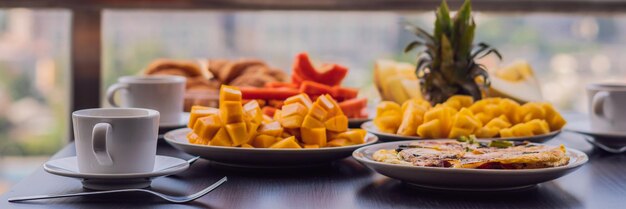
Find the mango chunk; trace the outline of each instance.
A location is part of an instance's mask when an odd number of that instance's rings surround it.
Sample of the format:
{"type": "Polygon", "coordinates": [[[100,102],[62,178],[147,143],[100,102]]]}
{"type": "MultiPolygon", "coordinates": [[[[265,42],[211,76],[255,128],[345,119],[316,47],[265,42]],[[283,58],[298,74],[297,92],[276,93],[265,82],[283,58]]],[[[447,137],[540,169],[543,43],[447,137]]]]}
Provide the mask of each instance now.
{"type": "Polygon", "coordinates": [[[244,144],[240,146],[243,148],[254,148],[252,145],[248,144],[244,144]]]}
{"type": "Polygon", "coordinates": [[[303,147],[303,148],[308,149],[313,149],[320,148],[320,146],[316,144],[312,145],[305,144],[303,147]]]}
{"type": "Polygon", "coordinates": [[[308,109],[312,106],[312,102],[310,98],[307,94],[299,94],[294,96],[293,96],[286,99],[284,102],[285,105],[296,103],[299,103],[303,105],[308,109]]]}
{"type": "Polygon", "coordinates": [[[268,148],[302,148],[297,142],[295,137],[292,136],[281,140],[275,143],[271,146],[268,148]]]}
{"type": "Polygon", "coordinates": [[[258,129],[261,124],[251,121],[250,122],[246,122],[246,128],[248,141],[252,140],[257,134],[258,129]]]}
{"type": "Polygon", "coordinates": [[[316,119],[310,115],[308,115],[304,117],[304,120],[302,124],[302,127],[311,128],[323,128],[326,126],[320,120],[316,119]]]}
{"type": "Polygon", "coordinates": [[[283,106],[281,110],[281,116],[284,117],[288,117],[294,115],[298,115],[302,116],[306,115],[308,111],[307,107],[306,107],[300,103],[291,103],[293,104],[288,104],[283,106]]]}
{"type": "Polygon", "coordinates": [[[274,122],[263,124],[260,126],[257,132],[260,134],[268,135],[276,137],[281,135],[283,132],[283,128],[278,121],[274,121],[274,122]]]}
{"type": "Polygon", "coordinates": [[[213,137],[221,127],[222,123],[218,115],[209,115],[209,116],[203,117],[198,119],[193,128],[193,132],[199,136],[205,138],[209,139],[213,138],[213,137]]]}
{"type": "Polygon", "coordinates": [[[194,144],[195,144],[196,140],[197,142],[198,137],[195,133],[191,132],[190,132],[186,134],[186,137],[189,143],[194,144]]]}
{"type": "Polygon", "coordinates": [[[208,145],[215,146],[233,146],[232,142],[225,128],[221,128],[218,131],[208,144],[208,145]]]}
{"type": "Polygon", "coordinates": [[[263,114],[258,102],[255,100],[251,100],[243,106],[243,110],[246,114],[247,117],[251,120],[256,123],[262,123],[263,121],[263,114]]]}
{"type": "Polygon", "coordinates": [[[261,135],[256,136],[252,141],[251,145],[257,148],[267,148],[271,146],[275,143],[277,142],[277,138],[273,136],[261,134],[261,135]]]}
{"type": "Polygon", "coordinates": [[[301,127],[301,134],[302,141],[306,144],[316,144],[322,147],[326,146],[327,140],[326,133],[326,129],[324,128],[307,128],[303,127],[302,129],[301,127]]]}
{"type": "Polygon", "coordinates": [[[202,106],[200,105],[194,105],[191,107],[191,111],[198,110],[206,109],[210,109],[211,107],[202,106]]]}
{"type": "Polygon", "coordinates": [[[222,103],[228,101],[242,102],[242,94],[240,90],[237,87],[225,85],[221,85],[219,95],[220,110],[222,107],[222,103]]]}
{"type": "Polygon", "coordinates": [[[231,101],[226,101],[219,105],[221,106],[219,110],[222,122],[227,124],[243,122],[243,109],[241,105],[241,102],[231,101]]]}
{"type": "Polygon", "coordinates": [[[330,141],[329,141],[327,145],[330,147],[339,147],[344,146],[351,145],[350,141],[346,139],[340,138],[336,139],[334,139],[330,141]]]}
{"type": "Polygon", "coordinates": [[[197,119],[201,117],[205,117],[211,115],[215,115],[219,114],[219,110],[215,108],[207,107],[205,108],[200,108],[192,109],[190,113],[190,117],[188,123],[188,128],[193,128],[197,119]]]}
{"type": "Polygon", "coordinates": [[[330,118],[324,122],[325,128],[328,130],[338,132],[343,132],[347,130],[348,130],[348,118],[344,115],[338,115],[331,118],[330,118]]]}
{"type": "Polygon", "coordinates": [[[350,130],[339,134],[335,137],[332,139],[346,139],[350,141],[351,143],[356,144],[361,144],[365,142],[365,138],[367,134],[368,133],[364,130],[360,129],[356,129],[354,130],[350,130]]]}
{"type": "Polygon", "coordinates": [[[230,138],[233,144],[233,146],[239,146],[239,145],[247,143],[248,141],[246,124],[243,122],[238,123],[226,124],[225,127],[230,138]]]}
{"type": "Polygon", "coordinates": [[[292,116],[281,118],[280,122],[283,127],[286,128],[300,128],[303,122],[304,118],[303,116],[299,115],[292,115],[292,116]]]}
{"type": "Polygon", "coordinates": [[[309,110],[308,115],[309,115],[318,120],[323,121],[326,119],[328,112],[322,107],[319,104],[315,103],[317,104],[313,104],[311,108],[309,110]]]}

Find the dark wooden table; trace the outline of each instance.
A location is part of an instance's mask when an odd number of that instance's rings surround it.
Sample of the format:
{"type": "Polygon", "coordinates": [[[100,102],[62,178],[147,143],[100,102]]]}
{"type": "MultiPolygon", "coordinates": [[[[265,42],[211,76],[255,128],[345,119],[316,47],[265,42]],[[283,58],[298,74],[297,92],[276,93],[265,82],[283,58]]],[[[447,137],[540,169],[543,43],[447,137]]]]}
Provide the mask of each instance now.
{"type": "MultiPolygon", "coordinates": [[[[153,182],[152,189],[173,194],[186,194],[193,193],[225,176],[230,180],[211,193],[189,204],[170,204],[142,194],[130,195],[115,195],[103,197],[83,197],[13,203],[7,203],[7,197],[43,194],[58,194],[83,191],[79,180],[52,175],[40,169],[24,179],[0,197],[0,208],[87,208],[91,209],[104,208],[296,208],[425,208],[564,208],[626,208],[626,155],[615,155],[593,148],[585,142],[581,136],[565,132],[548,144],[561,144],[584,151],[589,155],[590,161],[578,171],[554,181],[540,184],[536,188],[524,191],[491,193],[471,192],[448,192],[421,190],[405,185],[399,181],[382,176],[361,165],[350,157],[322,167],[306,169],[276,170],[255,170],[223,167],[201,159],[188,170],[176,176],[160,178],[153,182]]],[[[167,144],[159,143],[158,153],[162,155],[178,156],[185,158],[192,157],[174,149],[167,144]]],[[[70,144],[51,158],[56,158],[74,155],[74,145],[70,144]]]]}

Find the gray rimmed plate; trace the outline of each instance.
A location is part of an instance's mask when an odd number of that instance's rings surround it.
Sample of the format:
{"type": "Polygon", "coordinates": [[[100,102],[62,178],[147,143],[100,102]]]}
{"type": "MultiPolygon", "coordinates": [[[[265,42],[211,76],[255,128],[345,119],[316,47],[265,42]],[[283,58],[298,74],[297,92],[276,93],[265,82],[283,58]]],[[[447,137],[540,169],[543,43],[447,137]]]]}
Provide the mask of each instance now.
{"type": "Polygon", "coordinates": [[[184,152],[204,158],[219,163],[239,167],[261,167],[265,168],[280,167],[299,167],[314,166],[324,164],[350,156],[353,151],[361,147],[375,143],[379,140],[377,136],[367,133],[364,144],[346,146],[342,147],[327,147],[316,149],[284,149],[262,148],[251,148],[231,147],[213,146],[190,144],[185,135],[191,131],[188,127],[167,132],[164,136],[165,140],[174,147],[184,152]]]}
{"type": "Polygon", "coordinates": [[[376,151],[382,149],[396,149],[398,145],[411,143],[411,141],[402,141],[400,142],[389,142],[372,145],[360,148],[353,152],[353,156],[357,161],[381,174],[391,178],[397,179],[416,186],[425,188],[436,189],[466,191],[499,191],[523,189],[532,187],[537,184],[553,180],[568,174],[579,168],[588,161],[587,155],[580,151],[567,148],[567,154],[570,158],[569,164],[559,167],[535,169],[504,170],[490,169],[469,169],[425,167],[391,164],[374,161],[371,155],[376,151]]]}
{"type": "MultiPolygon", "coordinates": [[[[387,142],[399,141],[414,140],[421,140],[425,138],[423,138],[416,136],[404,136],[400,135],[381,132],[374,124],[373,121],[369,121],[362,124],[361,128],[379,137],[380,141],[387,142]]],[[[559,129],[558,131],[554,131],[547,134],[540,135],[527,137],[520,137],[498,138],[491,138],[487,140],[496,140],[519,141],[528,141],[538,143],[542,143],[554,138],[562,132],[559,129]]]]}

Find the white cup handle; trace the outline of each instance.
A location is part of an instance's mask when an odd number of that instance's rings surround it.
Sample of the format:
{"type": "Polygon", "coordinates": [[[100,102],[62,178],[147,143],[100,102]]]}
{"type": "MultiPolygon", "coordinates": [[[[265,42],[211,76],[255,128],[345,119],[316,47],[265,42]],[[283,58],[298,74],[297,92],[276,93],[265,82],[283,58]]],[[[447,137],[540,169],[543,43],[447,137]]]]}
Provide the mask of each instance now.
{"type": "Polygon", "coordinates": [[[112,126],[107,123],[99,123],[94,126],[93,130],[92,139],[92,149],[98,163],[104,166],[109,166],[113,165],[113,161],[107,149],[107,139],[111,137],[112,126]]]}
{"type": "Polygon", "coordinates": [[[592,112],[591,114],[595,115],[600,118],[608,118],[606,114],[605,115],[604,104],[606,99],[609,95],[609,93],[605,91],[602,91],[595,93],[592,99],[591,108],[592,112]]]}
{"type": "Polygon", "coordinates": [[[115,102],[114,97],[116,93],[118,90],[127,89],[128,87],[128,85],[126,84],[116,83],[112,85],[107,89],[107,99],[108,103],[114,107],[119,107],[120,105],[115,102]]]}

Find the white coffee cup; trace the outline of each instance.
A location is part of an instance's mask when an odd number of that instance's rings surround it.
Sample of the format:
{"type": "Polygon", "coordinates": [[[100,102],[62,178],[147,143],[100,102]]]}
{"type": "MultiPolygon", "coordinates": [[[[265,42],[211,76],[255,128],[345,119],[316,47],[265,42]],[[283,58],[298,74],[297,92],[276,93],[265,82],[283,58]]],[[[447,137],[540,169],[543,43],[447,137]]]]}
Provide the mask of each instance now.
{"type": "Polygon", "coordinates": [[[587,86],[587,88],[589,99],[589,112],[592,131],[601,132],[626,133],[626,83],[595,83],[587,86]]]}
{"type": "Polygon", "coordinates": [[[150,109],[134,108],[96,108],[74,111],[72,115],[76,149],[78,164],[78,168],[81,173],[111,174],[128,173],[140,173],[153,171],[155,161],[158,132],[159,112],[150,109]]]}
{"type": "Polygon", "coordinates": [[[109,104],[115,107],[129,107],[153,109],[159,111],[160,115],[160,125],[176,125],[180,124],[182,119],[185,85],[186,77],[163,75],[157,75],[155,76],[124,76],[119,78],[117,83],[110,86],[107,91],[107,100],[109,104]],[[114,100],[115,94],[120,90],[122,102],[119,104],[114,100]]]}

